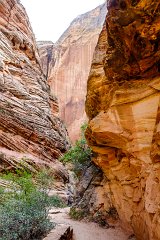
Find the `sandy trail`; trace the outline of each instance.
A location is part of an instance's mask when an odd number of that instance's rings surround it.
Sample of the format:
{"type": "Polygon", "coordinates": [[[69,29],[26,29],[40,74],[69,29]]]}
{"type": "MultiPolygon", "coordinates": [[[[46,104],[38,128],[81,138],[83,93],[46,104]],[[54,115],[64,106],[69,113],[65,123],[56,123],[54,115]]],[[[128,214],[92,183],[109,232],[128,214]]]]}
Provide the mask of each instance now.
{"type": "Polygon", "coordinates": [[[72,226],[74,234],[74,240],[128,240],[129,235],[124,232],[121,228],[117,226],[115,229],[111,228],[108,229],[102,228],[97,224],[95,223],[79,221],[75,221],[71,219],[70,218],[68,214],[69,210],[69,208],[64,208],[66,209],[60,209],[60,212],[56,214],[53,212],[58,212],[57,208],[55,211],[54,209],[52,210],[50,215],[53,221],[57,223],[66,224],[68,224],[72,226]]]}

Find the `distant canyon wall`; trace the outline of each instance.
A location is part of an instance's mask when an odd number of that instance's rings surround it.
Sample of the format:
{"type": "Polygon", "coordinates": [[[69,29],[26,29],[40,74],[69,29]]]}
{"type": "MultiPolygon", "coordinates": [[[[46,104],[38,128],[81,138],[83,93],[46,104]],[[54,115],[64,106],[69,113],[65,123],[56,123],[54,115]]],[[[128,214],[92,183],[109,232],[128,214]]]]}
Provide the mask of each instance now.
{"type": "Polygon", "coordinates": [[[38,169],[41,167],[49,167],[54,169],[58,172],[66,179],[67,175],[61,163],[57,160],[69,147],[67,132],[60,119],[57,117],[58,113],[58,103],[50,94],[50,90],[43,72],[40,65],[40,61],[34,36],[28,17],[24,8],[18,0],[2,0],[0,3],[0,171],[9,171],[15,168],[23,166],[32,170],[38,169]]]}
{"type": "Polygon", "coordinates": [[[79,16],[75,19],[73,21],[69,27],[59,39],[56,44],[52,44],[47,42],[38,42],[39,50],[40,53],[42,66],[51,88],[51,92],[53,96],[58,98],[59,105],[60,111],[60,116],[66,124],[72,142],[79,138],[80,132],[80,127],[82,123],[86,120],[86,116],[84,108],[85,103],[86,93],[87,80],[93,56],[93,53],[101,30],[103,25],[106,14],[107,9],[105,4],[104,4],[89,12],[79,16]]]}
{"type": "Polygon", "coordinates": [[[89,119],[89,126],[86,132],[86,136],[89,144],[94,152],[94,161],[104,172],[108,181],[106,184],[106,193],[116,208],[124,228],[134,232],[137,240],[160,240],[160,207],[159,209],[160,198],[160,92],[160,5],[159,1],[153,0],[108,0],[108,13],[95,50],[90,73],[87,86],[86,112],[89,119]]]}

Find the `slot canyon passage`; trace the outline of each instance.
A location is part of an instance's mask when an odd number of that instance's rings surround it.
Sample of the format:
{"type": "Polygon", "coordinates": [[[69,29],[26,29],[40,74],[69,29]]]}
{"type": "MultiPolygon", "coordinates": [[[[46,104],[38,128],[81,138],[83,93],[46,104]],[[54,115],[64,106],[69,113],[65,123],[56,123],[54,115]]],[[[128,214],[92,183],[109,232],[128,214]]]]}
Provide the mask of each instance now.
{"type": "MultiPolygon", "coordinates": [[[[126,240],[130,239],[145,240],[160,240],[160,153],[159,142],[160,62],[160,0],[109,0],[95,9],[77,17],[55,44],[49,41],[36,41],[27,13],[19,0],[0,0],[0,186],[7,192],[11,191],[8,186],[8,182],[2,178],[3,174],[10,173],[16,175],[18,169],[35,174],[45,169],[54,177],[54,182],[51,187],[50,194],[57,194],[67,203],[72,204],[70,212],[68,207],[63,209],[52,208],[49,215],[57,225],[44,239],[89,240],[126,240]],[[65,154],[75,147],[75,142],[80,136],[80,127],[84,121],[88,121],[85,135],[87,142],[83,149],[85,153],[87,143],[92,151],[91,160],[83,169],[79,178],[75,177],[73,163],[66,163],[61,160],[65,154]],[[88,218],[76,221],[71,218],[71,211],[77,216],[87,214],[88,218]],[[56,231],[58,225],[60,234],[56,231]],[[95,221],[90,223],[89,219],[95,221]]],[[[17,239],[34,239],[17,237],[3,238],[2,220],[0,215],[0,239],[4,240],[17,239]]],[[[0,214],[4,203],[0,198],[0,214]]],[[[7,230],[12,231],[13,226],[7,230]]],[[[74,156],[75,162],[78,157],[74,156]]]]}

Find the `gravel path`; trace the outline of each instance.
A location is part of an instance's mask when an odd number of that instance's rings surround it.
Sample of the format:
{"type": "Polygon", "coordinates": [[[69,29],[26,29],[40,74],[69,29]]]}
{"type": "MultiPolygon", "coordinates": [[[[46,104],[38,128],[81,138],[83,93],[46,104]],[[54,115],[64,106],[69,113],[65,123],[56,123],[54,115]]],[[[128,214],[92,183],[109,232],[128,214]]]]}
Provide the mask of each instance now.
{"type": "Polygon", "coordinates": [[[73,229],[74,235],[74,240],[128,240],[129,235],[126,234],[120,227],[112,228],[107,229],[99,227],[99,225],[95,223],[79,221],[75,221],[71,219],[70,218],[68,214],[69,210],[69,208],[64,208],[66,209],[54,210],[53,208],[50,215],[53,221],[57,223],[62,223],[71,225],[73,229]]]}

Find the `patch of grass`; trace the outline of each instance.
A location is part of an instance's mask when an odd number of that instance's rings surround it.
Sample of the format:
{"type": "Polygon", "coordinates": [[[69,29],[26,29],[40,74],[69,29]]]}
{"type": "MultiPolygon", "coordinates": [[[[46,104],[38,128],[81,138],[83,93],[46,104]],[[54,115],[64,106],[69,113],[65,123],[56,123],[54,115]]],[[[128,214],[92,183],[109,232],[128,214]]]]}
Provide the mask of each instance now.
{"type": "Polygon", "coordinates": [[[66,205],[58,195],[52,195],[54,196],[50,196],[49,199],[50,203],[52,207],[62,208],[66,207],[66,205]]]}
{"type": "Polygon", "coordinates": [[[69,214],[72,219],[77,220],[82,220],[85,216],[85,212],[75,207],[71,207],[70,210],[69,214]]]}

